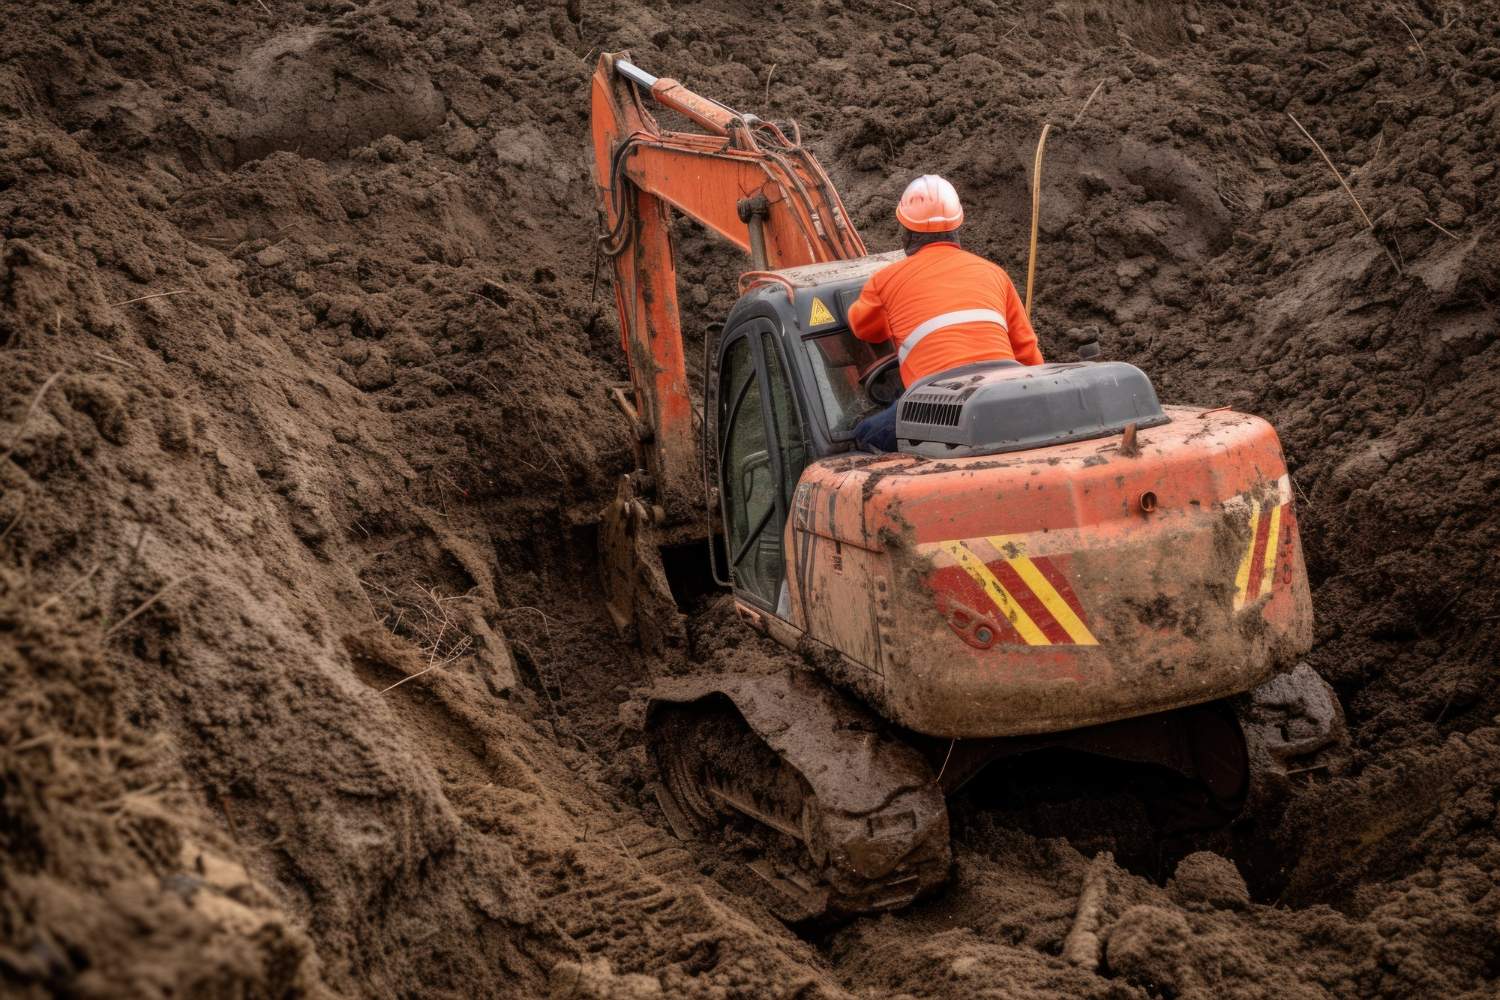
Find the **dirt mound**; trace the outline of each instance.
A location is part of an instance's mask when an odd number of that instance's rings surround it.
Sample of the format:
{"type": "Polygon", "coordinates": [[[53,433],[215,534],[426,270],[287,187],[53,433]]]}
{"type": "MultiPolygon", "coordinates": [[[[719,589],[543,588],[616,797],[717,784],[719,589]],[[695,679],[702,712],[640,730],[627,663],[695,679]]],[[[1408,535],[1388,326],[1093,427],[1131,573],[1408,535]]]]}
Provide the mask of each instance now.
{"type": "MultiPolygon", "coordinates": [[[[1496,376],[1500,16],[1484,6],[1402,8],[1364,0],[1309,9],[1125,4],[885,3],[500,4],[405,0],[287,5],[39,4],[14,12],[0,54],[0,627],[0,984],[17,995],[495,995],[1351,996],[1488,995],[1500,970],[1496,650],[1500,378],[1496,376]],[[767,118],[796,115],[875,250],[895,244],[889,205],[911,174],[945,172],[969,201],[968,243],[1022,277],[1034,138],[1049,120],[1036,322],[1050,357],[1088,338],[1149,370],[1165,399],[1249,408],[1277,423],[1293,468],[1320,623],[1313,663],[1340,688],[1359,753],[1349,773],[1293,804],[1281,831],[1287,907],[1244,902],[1231,859],[1197,856],[1164,887],[1115,868],[1102,910],[1103,966],[1079,970],[1060,958],[1090,853],[1120,846],[1109,825],[1025,834],[977,813],[959,825],[953,888],[919,907],[805,942],[771,919],[713,853],[671,838],[645,789],[635,690],[663,667],[616,639],[593,575],[596,511],[631,458],[624,427],[600,387],[623,377],[609,288],[595,280],[585,87],[595,52],[630,47],[641,64],[767,118]],[[1366,226],[1292,115],[1339,165],[1375,227],[1366,226]]],[[[728,310],[738,261],[681,226],[683,301],[695,336],[728,310]]],[[[694,616],[692,656],[704,660],[753,643],[720,601],[694,616]]]]}
{"type": "Polygon", "coordinates": [[[444,123],[445,103],[426,72],[403,59],[400,35],[388,38],[359,38],[356,33],[304,27],[277,36],[251,51],[229,81],[230,104],[242,113],[235,143],[235,161],[241,164],[279,150],[291,150],[308,157],[329,158],[390,135],[403,140],[428,136],[444,123]]]}
{"type": "Polygon", "coordinates": [[[67,605],[71,595],[38,593],[19,572],[0,570],[0,630],[8,640],[0,653],[0,729],[7,739],[0,751],[0,837],[7,861],[0,873],[0,966],[8,980],[81,996],[219,996],[230,990],[263,997],[317,991],[316,961],[308,938],[278,905],[275,893],[235,860],[239,849],[179,783],[159,738],[126,721],[119,680],[99,658],[100,628],[78,624],[67,605]]]}

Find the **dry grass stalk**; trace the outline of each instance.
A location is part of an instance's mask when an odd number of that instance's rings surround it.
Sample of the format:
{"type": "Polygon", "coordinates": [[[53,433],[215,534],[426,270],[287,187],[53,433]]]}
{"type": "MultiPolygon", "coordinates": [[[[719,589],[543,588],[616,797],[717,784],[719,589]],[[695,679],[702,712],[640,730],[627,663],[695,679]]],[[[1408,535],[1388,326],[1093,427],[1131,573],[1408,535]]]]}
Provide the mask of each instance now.
{"type": "MultiPolygon", "coordinates": [[[[555,686],[562,695],[562,684],[547,664],[527,642],[515,635],[507,624],[505,639],[510,644],[523,650],[535,670],[541,691],[548,702],[554,719],[560,716],[550,689],[555,686]]],[[[527,612],[535,615],[540,621],[549,656],[556,658],[556,648],[550,627],[556,621],[539,609],[531,606],[517,606],[501,610],[501,615],[507,616],[520,612],[527,612]]],[[[582,741],[575,733],[575,740],[582,741]]]]}
{"type": "Polygon", "coordinates": [[[137,303],[149,300],[188,293],[189,289],[179,289],[169,291],[150,294],[108,304],[112,306],[123,306],[137,303]]]}
{"type": "Polygon", "coordinates": [[[26,424],[37,408],[46,392],[62,375],[64,371],[58,370],[47,378],[32,399],[13,433],[11,443],[0,457],[1,463],[10,457],[19,442],[21,434],[26,424]]]}
{"type": "Polygon", "coordinates": [[[950,745],[945,755],[944,760],[936,780],[940,784],[945,773],[953,752],[956,746],[957,739],[953,738],[950,742],[950,745]]]}
{"type": "Polygon", "coordinates": [[[102,561],[94,563],[94,566],[63,590],[53,595],[36,607],[36,613],[40,614],[57,602],[72,594],[76,590],[94,576],[103,565],[102,561]]]}
{"type": "Polygon", "coordinates": [[[1424,218],[1424,221],[1431,225],[1445,235],[1456,241],[1460,241],[1460,237],[1456,235],[1435,221],[1430,218],[1424,218]]]}
{"type": "Polygon", "coordinates": [[[434,654],[430,654],[427,667],[396,682],[380,690],[377,694],[384,694],[406,683],[456,660],[464,653],[472,642],[472,637],[465,636],[456,651],[440,661],[436,660],[434,654]]]}
{"type": "Polygon", "coordinates": [[[1416,47],[1420,57],[1424,69],[1427,64],[1427,58],[1425,55],[1425,51],[1410,25],[1402,18],[1398,15],[1393,15],[1398,22],[1405,28],[1416,47]]]}
{"type": "Polygon", "coordinates": [[[1375,226],[1350,187],[1331,159],[1317,141],[1289,110],[1288,117],[1309,141],[1322,158],[1353,203],[1370,232],[1374,237],[1399,275],[1403,274],[1403,270],[1376,232],[1375,226]]]}
{"type": "Polygon", "coordinates": [[[123,618],[107,629],[104,634],[105,639],[109,637],[152,606],[170,591],[184,582],[199,575],[197,572],[190,572],[172,580],[163,586],[123,618]]]}
{"type": "Polygon", "coordinates": [[[0,542],[2,542],[9,536],[12,531],[24,518],[27,510],[24,508],[12,519],[3,532],[0,532],[0,542]]]}
{"type": "Polygon", "coordinates": [[[453,608],[473,598],[473,589],[461,595],[445,596],[435,587],[426,588],[412,585],[417,597],[396,592],[380,583],[361,579],[361,585],[379,592],[389,605],[381,618],[383,624],[393,633],[414,643],[426,657],[426,667],[376,692],[383,694],[407,682],[455,661],[467,653],[473,645],[473,637],[464,631],[461,618],[453,608]],[[390,616],[393,610],[396,614],[393,621],[390,616]]]}
{"type": "Polygon", "coordinates": [[[93,352],[93,355],[111,364],[123,367],[132,370],[139,370],[136,366],[130,363],[103,352],[93,352]]]}
{"type": "Polygon", "coordinates": [[[257,0],[258,4],[265,13],[274,17],[273,13],[263,0],[257,0]]]}
{"type": "Polygon", "coordinates": [[[1071,124],[1074,128],[1078,125],[1091,104],[1103,88],[1107,80],[1101,80],[1092,91],[1075,117],[1071,124]]]}
{"type": "Polygon", "coordinates": [[[772,79],[778,64],[772,63],[767,74],[763,102],[763,106],[769,108],[769,95],[772,79]]]}
{"type": "Polygon", "coordinates": [[[121,586],[129,579],[139,559],[147,533],[147,527],[143,522],[139,527],[137,536],[125,565],[116,578],[107,602],[107,607],[112,608],[117,605],[121,586]]]}
{"type": "Polygon", "coordinates": [[[914,15],[918,14],[918,12],[915,8],[908,5],[897,0],[890,0],[894,5],[902,8],[910,12],[914,15]]]}
{"type": "Polygon", "coordinates": [[[1222,202],[1229,206],[1243,211],[1248,207],[1243,200],[1230,193],[1230,185],[1226,184],[1219,166],[1215,166],[1216,193],[1222,202]]]}

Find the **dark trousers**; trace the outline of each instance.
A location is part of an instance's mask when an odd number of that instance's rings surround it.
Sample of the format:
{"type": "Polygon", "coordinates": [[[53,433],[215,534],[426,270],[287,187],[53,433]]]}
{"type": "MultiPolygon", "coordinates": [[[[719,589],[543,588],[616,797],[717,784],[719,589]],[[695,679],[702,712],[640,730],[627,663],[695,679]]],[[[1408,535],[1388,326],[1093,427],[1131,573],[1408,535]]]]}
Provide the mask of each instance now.
{"type": "Polygon", "coordinates": [[[862,419],[854,429],[854,438],[857,445],[861,450],[873,452],[893,452],[897,450],[896,426],[899,400],[895,403],[862,419]]]}

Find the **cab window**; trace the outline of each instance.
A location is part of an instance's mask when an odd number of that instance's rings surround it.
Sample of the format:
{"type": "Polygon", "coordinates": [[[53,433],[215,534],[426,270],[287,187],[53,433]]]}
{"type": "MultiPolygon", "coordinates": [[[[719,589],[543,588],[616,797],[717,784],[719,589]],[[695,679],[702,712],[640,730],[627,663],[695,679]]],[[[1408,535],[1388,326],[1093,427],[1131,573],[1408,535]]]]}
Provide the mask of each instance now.
{"type": "Polygon", "coordinates": [[[721,493],[731,574],[735,585],[774,607],[782,574],[778,493],[771,460],[770,442],[751,337],[741,336],[727,347],[721,367],[718,416],[721,439],[720,460],[721,493]]]}
{"type": "Polygon", "coordinates": [[[802,472],[808,461],[808,449],[799,413],[791,391],[791,385],[773,336],[769,333],[762,333],[762,351],[766,367],[766,383],[769,393],[774,431],[781,463],[783,509],[790,509],[792,495],[802,472]]]}
{"type": "Polygon", "coordinates": [[[858,339],[846,328],[839,328],[829,332],[805,337],[801,342],[816,381],[829,432],[836,434],[851,431],[860,419],[879,407],[872,402],[860,384],[861,376],[894,352],[889,343],[873,344],[858,339]]]}

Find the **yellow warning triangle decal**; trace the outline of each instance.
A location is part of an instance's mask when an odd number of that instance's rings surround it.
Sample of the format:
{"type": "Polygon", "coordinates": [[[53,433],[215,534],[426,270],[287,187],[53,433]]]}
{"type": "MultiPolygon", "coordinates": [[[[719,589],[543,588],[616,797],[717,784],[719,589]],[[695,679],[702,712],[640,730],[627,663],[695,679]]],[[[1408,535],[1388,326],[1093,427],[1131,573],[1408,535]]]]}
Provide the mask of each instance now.
{"type": "Polygon", "coordinates": [[[814,297],[811,305],[809,321],[809,326],[815,327],[826,324],[833,323],[835,319],[832,313],[820,298],[814,297]]]}

